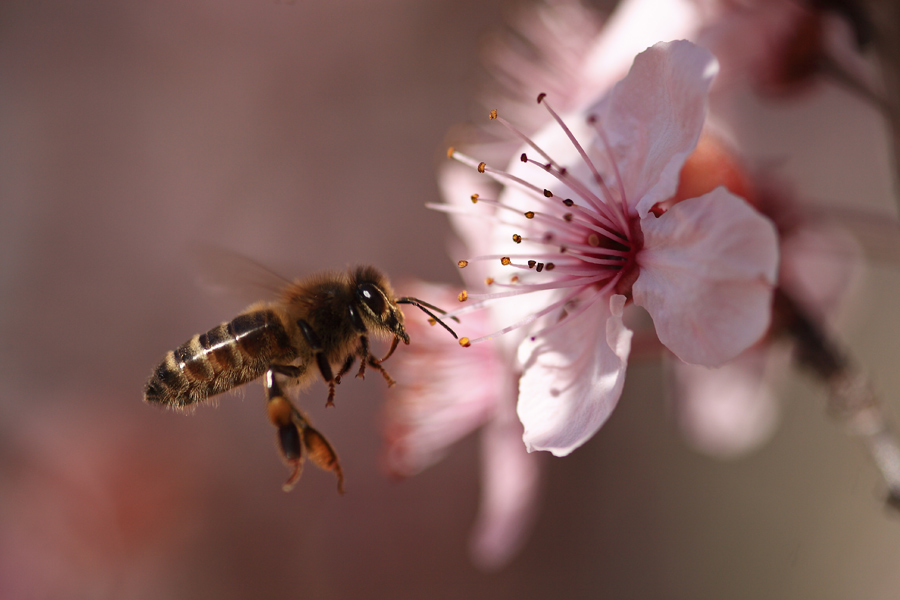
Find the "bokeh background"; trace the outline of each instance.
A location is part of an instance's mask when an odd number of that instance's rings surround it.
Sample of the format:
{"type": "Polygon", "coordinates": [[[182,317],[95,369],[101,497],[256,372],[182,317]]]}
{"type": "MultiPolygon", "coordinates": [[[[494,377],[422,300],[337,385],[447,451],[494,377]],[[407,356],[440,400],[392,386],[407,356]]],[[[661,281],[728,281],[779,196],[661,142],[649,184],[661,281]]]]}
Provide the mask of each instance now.
{"type": "MultiPolygon", "coordinates": [[[[245,300],[216,295],[201,284],[196,248],[215,246],[254,258],[289,277],[366,261],[384,268],[399,287],[410,277],[455,283],[457,274],[444,245],[451,232],[444,217],[422,206],[438,199],[434,175],[448,127],[472,116],[480,39],[503,21],[509,2],[461,0],[141,2],[9,0],[0,7],[0,597],[5,599],[376,598],[895,598],[900,592],[900,519],[884,510],[878,476],[864,454],[824,413],[824,389],[798,375],[784,388],[784,420],[771,442],[749,457],[725,463],[693,453],[682,441],[665,406],[663,367],[652,361],[633,365],[619,409],[596,437],[565,460],[547,457],[541,512],[531,539],[511,565],[493,574],[475,570],[467,557],[467,538],[478,504],[478,440],[468,438],[443,462],[409,481],[393,482],[379,468],[379,422],[385,387],[379,377],[342,384],[335,409],[324,410],[325,388],[317,383],[301,402],[339,451],[347,478],[347,495],[338,497],[332,476],[309,467],[292,494],[280,491],[287,472],[278,458],[257,383],[187,417],[142,404],[143,382],[166,351],[242,310],[245,300]]],[[[815,198],[861,205],[893,219],[883,121],[837,88],[801,105],[781,110],[750,102],[737,110],[751,137],[747,152],[788,157],[785,167],[815,198]]],[[[869,264],[841,333],[897,413],[900,272],[890,260],[869,264]]]]}

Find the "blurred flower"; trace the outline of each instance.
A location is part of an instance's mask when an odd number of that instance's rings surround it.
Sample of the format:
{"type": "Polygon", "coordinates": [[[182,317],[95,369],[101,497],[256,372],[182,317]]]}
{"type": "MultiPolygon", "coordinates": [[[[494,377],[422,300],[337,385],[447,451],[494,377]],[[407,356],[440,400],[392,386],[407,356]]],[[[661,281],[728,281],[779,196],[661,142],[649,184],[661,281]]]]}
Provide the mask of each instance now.
{"type": "Polygon", "coordinates": [[[697,33],[696,42],[712,50],[721,63],[723,76],[717,84],[724,87],[748,80],[759,92],[772,95],[781,95],[808,89],[823,75],[829,76],[871,99],[880,97],[876,74],[860,50],[867,44],[871,35],[871,26],[865,14],[850,2],[807,2],[796,0],[718,0],[714,2],[697,0],[703,8],[702,25],[697,33]]]}
{"type": "MultiPolygon", "coordinates": [[[[722,458],[733,457],[754,449],[771,435],[778,421],[778,402],[775,388],[788,371],[792,341],[785,328],[785,316],[781,315],[782,304],[775,302],[773,324],[763,339],[726,364],[714,369],[700,367],[675,360],[669,362],[674,384],[669,389],[677,421],[690,444],[700,451],[722,458]]],[[[772,220],[778,229],[780,257],[778,293],[787,296],[809,317],[822,324],[833,321],[852,287],[860,261],[859,248],[846,230],[817,216],[814,209],[798,200],[788,186],[769,172],[753,177],[754,188],[749,181],[740,184],[746,198],[761,212],[772,220]]],[[[731,153],[720,140],[706,136],[705,145],[714,145],[723,156],[731,153]]],[[[737,160],[733,158],[734,170],[740,170],[737,160]]]]}
{"type": "Polygon", "coordinates": [[[175,438],[156,439],[147,425],[134,421],[115,408],[93,409],[81,397],[72,402],[79,410],[43,412],[40,418],[18,423],[14,435],[7,435],[3,441],[0,486],[0,514],[16,516],[0,521],[0,598],[125,598],[148,592],[162,598],[173,594],[174,578],[166,575],[172,560],[188,560],[189,548],[206,524],[195,515],[200,489],[210,483],[190,456],[179,455],[175,438]]]}
{"type": "Polygon", "coordinates": [[[680,169],[698,141],[706,117],[706,94],[716,66],[708,52],[687,42],[660,43],[638,56],[628,76],[570,127],[544,102],[557,123],[526,142],[542,157],[540,162],[526,156],[503,173],[456,152],[453,156],[508,184],[499,200],[472,199],[496,207],[488,253],[468,260],[494,262],[490,283],[507,291],[469,297],[503,314],[518,313],[523,318],[500,330],[469,341],[473,344],[539,322],[538,328],[529,328],[517,351],[524,372],[520,380],[518,414],[525,427],[524,441],[529,450],[548,450],[561,457],[587,441],[607,419],[622,392],[632,332],[621,322],[625,302],[632,299],[652,315],[659,339],[684,361],[714,366],[730,360],[759,339],[769,325],[771,292],[777,267],[776,237],[772,225],[737,196],[720,187],[707,194],[661,207],[677,193],[680,169]],[[501,298],[513,298],[500,309],[492,301],[501,298]],[[509,252],[509,240],[527,252],[509,252]],[[511,270],[516,272],[508,283],[499,281],[511,270]],[[512,220],[515,214],[526,217],[520,224],[512,220]]]}
{"type": "MultiPolygon", "coordinates": [[[[530,529],[535,513],[539,475],[538,457],[527,453],[522,443],[522,426],[515,417],[516,373],[512,359],[500,346],[484,344],[466,353],[442,331],[419,320],[410,320],[407,327],[415,350],[399,355],[394,369],[400,383],[388,393],[385,430],[386,446],[385,460],[388,470],[399,477],[414,475],[441,459],[450,445],[482,426],[482,489],[481,507],[471,542],[472,558],[479,567],[493,569],[505,565],[519,548],[530,529]]],[[[418,284],[412,289],[416,295],[445,303],[454,302],[456,294],[446,286],[418,284]]],[[[487,313],[469,315],[465,322],[468,330],[487,331],[487,313]]]]}

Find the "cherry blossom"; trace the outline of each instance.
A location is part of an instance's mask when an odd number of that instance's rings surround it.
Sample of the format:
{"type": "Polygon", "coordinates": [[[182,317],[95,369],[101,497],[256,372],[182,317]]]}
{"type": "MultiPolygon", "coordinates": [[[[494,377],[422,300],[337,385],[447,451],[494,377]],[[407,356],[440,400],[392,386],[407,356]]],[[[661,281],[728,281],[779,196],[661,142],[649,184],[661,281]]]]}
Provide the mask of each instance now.
{"type": "MultiPolygon", "coordinates": [[[[399,384],[389,392],[385,413],[385,465],[392,474],[403,477],[414,475],[441,459],[451,445],[481,427],[482,496],[479,513],[471,539],[471,555],[477,566],[490,570],[504,566],[518,550],[525,539],[536,514],[540,470],[538,456],[527,453],[522,443],[522,427],[515,415],[516,379],[513,357],[499,345],[482,344],[465,353],[442,332],[420,320],[411,320],[407,325],[417,351],[404,353],[395,365],[399,384]]],[[[455,294],[450,287],[419,283],[412,287],[414,293],[443,302],[453,301],[455,294]]],[[[487,313],[483,311],[467,317],[466,326],[472,331],[488,331],[487,313]]]]}
{"type": "MultiPolygon", "coordinates": [[[[703,368],[677,361],[671,361],[673,384],[669,389],[676,418],[689,443],[700,451],[721,458],[734,457],[755,449],[773,433],[779,417],[778,386],[787,374],[790,363],[791,339],[783,329],[783,317],[778,316],[780,304],[776,302],[774,324],[763,340],[726,364],[714,369],[703,368]]],[[[775,223],[779,233],[780,266],[778,288],[807,315],[818,323],[829,324],[836,320],[858,278],[860,252],[857,244],[846,230],[816,214],[812,207],[802,204],[788,186],[769,173],[753,177],[752,203],[775,223]]]]}
{"type": "Polygon", "coordinates": [[[481,294],[461,294],[476,306],[489,305],[493,313],[511,317],[512,323],[496,332],[462,342],[476,345],[499,334],[520,330],[517,357],[523,370],[519,385],[518,414],[525,427],[524,441],[529,450],[546,450],[563,457],[589,439],[608,418],[622,393],[632,333],[622,322],[624,306],[631,301],[649,311],[661,341],[683,361],[709,366],[725,363],[759,340],[769,325],[771,296],[777,269],[777,241],[774,226],[739,197],[723,188],[661,208],[677,192],[680,169],[697,144],[706,117],[706,96],[717,66],[709,52],[685,41],[658,44],[637,56],[629,74],[605,97],[572,120],[561,118],[544,98],[539,98],[556,122],[527,141],[527,151],[504,172],[455,151],[453,156],[506,185],[497,201],[473,196],[475,204],[493,208],[490,253],[460,262],[489,261],[491,285],[504,291],[481,294]]]}

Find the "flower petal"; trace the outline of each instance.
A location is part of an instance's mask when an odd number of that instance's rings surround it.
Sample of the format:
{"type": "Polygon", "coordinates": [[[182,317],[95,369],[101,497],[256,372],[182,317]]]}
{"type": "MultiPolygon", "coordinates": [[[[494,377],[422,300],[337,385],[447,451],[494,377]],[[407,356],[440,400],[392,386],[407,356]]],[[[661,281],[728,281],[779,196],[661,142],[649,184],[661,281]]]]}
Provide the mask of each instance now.
{"type": "Polygon", "coordinates": [[[645,246],[636,258],[641,271],[633,287],[635,303],[647,309],[653,319],[660,341],[685,362],[710,366],[718,366],[735,357],[761,338],[770,324],[772,291],[776,280],[778,260],[777,234],[772,223],[754,210],[742,199],[720,187],[707,194],[676,204],[659,218],[649,216],[641,221],[645,246]]]}
{"type": "MultiPolygon", "coordinates": [[[[399,383],[389,390],[384,408],[385,466],[393,475],[405,477],[414,475],[442,459],[450,446],[491,419],[498,403],[513,405],[515,398],[515,380],[510,367],[512,357],[504,358],[493,344],[480,344],[464,350],[443,328],[429,325],[427,319],[412,315],[405,323],[412,342],[411,351],[396,354],[391,369],[399,383]]],[[[417,283],[406,287],[415,295],[431,299],[445,307],[455,300],[456,289],[445,286],[417,283]]],[[[466,315],[467,334],[475,336],[489,333],[486,315],[482,313],[466,315]]]]}
{"type": "Polygon", "coordinates": [[[790,362],[786,347],[767,346],[756,346],[719,368],[712,369],[677,361],[671,365],[674,375],[673,406],[677,420],[688,442],[699,451],[724,459],[736,457],[755,449],[770,437],[778,421],[778,403],[771,389],[772,380],[784,374],[790,362]]]}
{"type": "MultiPolygon", "coordinates": [[[[607,99],[602,102],[597,113],[603,116],[601,122],[613,152],[630,207],[643,218],[655,204],[671,197],[677,189],[681,167],[697,143],[707,113],[707,93],[718,68],[716,60],[708,50],[682,40],[657,44],[637,56],[627,77],[615,86],[607,99]]],[[[606,151],[600,146],[601,155],[606,151]]]]}
{"type": "Polygon", "coordinates": [[[611,296],[608,308],[604,298],[583,313],[568,319],[544,335],[524,341],[519,348],[519,359],[525,369],[519,387],[518,415],[525,428],[523,439],[529,451],[547,450],[558,456],[564,456],[587,441],[605,422],[618,402],[623,387],[632,334],[622,323],[625,296],[611,296]]]}
{"type": "Polygon", "coordinates": [[[540,478],[540,456],[528,453],[522,443],[522,426],[516,417],[514,402],[498,402],[494,418],[488,421],[482,431],[481,442],[482,483],[478,517],[470,539],[470,552],[476,565],[485,570],[496,570],[506,565],[519,550],[531,531],[537,512],[540,478]]]}

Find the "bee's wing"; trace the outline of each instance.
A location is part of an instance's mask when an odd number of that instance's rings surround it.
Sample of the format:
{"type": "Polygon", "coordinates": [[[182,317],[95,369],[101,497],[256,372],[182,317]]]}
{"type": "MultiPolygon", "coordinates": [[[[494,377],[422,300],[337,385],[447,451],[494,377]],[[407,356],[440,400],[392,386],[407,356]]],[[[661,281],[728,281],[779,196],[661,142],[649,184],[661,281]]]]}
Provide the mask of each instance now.
{"type": "Polygon", "coordinates": [[[245,306],[261,300],[274,300],[279,292],[292,282],[256,260],[233,250],[212,245],[199,245],[190,250],[197,267],[197,285],[214,296],[235,300],[245,306]]]}

